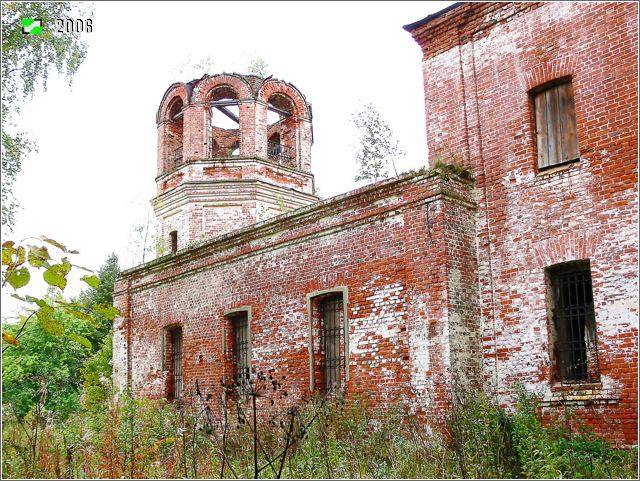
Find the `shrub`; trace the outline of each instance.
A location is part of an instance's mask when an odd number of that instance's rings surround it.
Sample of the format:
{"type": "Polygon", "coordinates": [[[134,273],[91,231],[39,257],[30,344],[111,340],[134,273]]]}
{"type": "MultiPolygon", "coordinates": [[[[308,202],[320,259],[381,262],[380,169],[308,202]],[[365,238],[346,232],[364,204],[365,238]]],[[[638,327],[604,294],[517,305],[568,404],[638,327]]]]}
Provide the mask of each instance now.
{"type": "MultiPolygon", "coordinates": [[[[418,421],[408,406],[392,402],[384,413],[372,408],[366,399],[312,399],[298,409],[275,414],[265,412],[259,424],[259,463],[265,467],[282,450],[286,440],[277,422],[293,418],[296,438],[282,471],[284,478],[433,478],[473,477],[478,478],[587,478],[635,478],[637,471],[636,450],[619,450],[587,430],[572,431],[568,428],[571,412],[548,425],[542,423],[535,398],[521,390],[514,411],[505,410],[484,394],[472,392],[456,396],[449,414],[432,426],[425,420],[418,421]]],[[[226,425],[221,416],[208,417],[198,396],[187,396],[180,407],[161,400],[136,399],[124,393],[116,401],[105,402],[102,409],[85,409],[63,421],[45,411],[18,418],[3,409],[3,477],[168,478],[188,478],[253,477],[253,450],[250,411],[240,414],[236,404],[229,405],[226,425]]],[[[277,470],[266,467],[260,471],[260,477],[275,477],[277,470]]]]}

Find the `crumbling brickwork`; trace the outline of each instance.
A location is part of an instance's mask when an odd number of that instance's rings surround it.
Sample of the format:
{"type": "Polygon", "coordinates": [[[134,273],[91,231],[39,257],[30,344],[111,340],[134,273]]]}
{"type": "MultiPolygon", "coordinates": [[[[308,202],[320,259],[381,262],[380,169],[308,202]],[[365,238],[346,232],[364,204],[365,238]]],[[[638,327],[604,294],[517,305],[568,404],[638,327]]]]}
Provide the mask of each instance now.
{"type": "Polygon", "coordinates": [[[471,169],[476,177],[477,226],[484,383],[488,391],[499,394],[506,403],[511,402],[514,383],[521,382],[529,389],[540,391],[548,406],[573,406],[591,426],[615,440],[637,444],[638,252],[637,223],[637,91],[638,5],[634,3],[501,3],[489,2],[457,4],[446,11],[407,27],[422,48],[430,159],[456,159],[471,169]],[[564,384],[557,381],[547,299],[545,268],[556,264],[585,259],[590,260],[596,320],[600,382],[564,384]],[[574,91],[579,159],[548,170],[536,168],[536,127],[531,93],[535,88],[558,79],[570,79],[574,91]]]}
{"type": "Polygon", "coordinates": [[[196,382],[217,394],[224,376],[229,382],[229,372],[221,368],[228,358],[228,326],[227,311],[250,306],[252,368],[285,377],[284,387],[294,401],[310,391],[310,346],[319,340],[309,338],[311,318],[306,298],[318,292],[348,292],[348,393],[362,393],[381,403],[404,398],[411,402],[418,392],[423,402],[415,404],[417,410],[447,403],[454,359],[465,359],[466,333],[452,332],[448,326],[448,298],[463,298],[458,269],[453,274],[446,260],[451,249],[464,260],[474,255],[458,226],[461,219],[471,223],[476,208],[471,199],[471,183],[456,178],[442,179],[434,174],[408,174],[396,180],[375,185],[307,207],[263,223],[238,230],[183,253],[165,256],[140,268],[125,272],[116,289],[116,301],[125,316],[115,323],[114,349],[136,359],[129,369],[119,363],[115,377],[121,387],[129,380],[135,392],[150,396],[164,396],[167,382],[163,367],[162,335],[167,326],[182,326],[185,390],[196,382]],[[449,294],[450,289],[461,289],[460,293],[449,294]]]}
{"type": "Polygon", "coordinates": [[[311,127],[311,107],[295,86],[273,78],[264,79],[253,75],[220,74],[170,86],[163,98],[157,114],[158,144],[157,197],[152,201],[158,222],[158,237],[163,245],[168,246],[171,233],[176,232],[179,249],[284,212],[315,202],[313,175],[310,171],[311,127]],[[223,128],[212,124],[214,110],[236,121],[237,128],[223,128]],[[278,112],[280,120],[270,124],[267,117],[270,111],[278,112]],[[271,134],[278,132],[277,144],[269,141],[271,134]]]}
{"type": "Polygon", "coordinates": [[[129,384],[137,394],[157,397],[192,391],[196,381],[209,393],[220,394],[220,381],[229,381],[238,365],[235,320],[243,316],[250,368],[280,377],[292,402],[335,381],[350,395],[363,394],[381,405],[402,399],[412,404],[416,413],[436,412],[449,406],[455,389],[481,387],[508,406],[513,404],[516,383],[540,394],[546,415],[568,406],[597,431],[622,444],[637,444],[638,252],[637,133],[637,3],[519,3],[461,2],[407,27],[422,49],[430,163],[459,163],[458,168],[410,173],[323,201],[315,199],[311,169],[311,108],[299,90],[284,81],[232,74],[216,75],[169,87],[158,110],[158,193],[153,202],[163,238],[177,232],[178,251],[123,273],[116,285],[115,301],[123,315],[114,322],[114,378],[119,388],[129,384]],[[327,370],[327,324],[337,333],[338,371],[327,370]],[[238,130],[213,127],[209,120],[214,107],[238,122],[238,130]],[[179,377],[171,366],[179,346],[181,355],[179,377]]]}

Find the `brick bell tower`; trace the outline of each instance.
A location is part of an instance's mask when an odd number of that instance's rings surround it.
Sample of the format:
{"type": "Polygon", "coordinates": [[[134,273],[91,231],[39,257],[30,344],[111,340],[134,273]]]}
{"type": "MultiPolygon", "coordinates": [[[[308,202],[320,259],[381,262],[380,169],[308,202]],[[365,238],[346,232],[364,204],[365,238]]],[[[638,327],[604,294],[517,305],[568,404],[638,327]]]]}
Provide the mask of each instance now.
{"type": "Polygon", "coordinates": [[[317,201],[314,191],[314,178],[311,172],[312,119],[311,106],[295,86],[275,78],[223,73],[171,85],[164,95],[157,114],[158,144],[157,194],[152,203],[158,222],[158,234],[165,251],[183,249],[191,244],[218,236],[317,201]]]}

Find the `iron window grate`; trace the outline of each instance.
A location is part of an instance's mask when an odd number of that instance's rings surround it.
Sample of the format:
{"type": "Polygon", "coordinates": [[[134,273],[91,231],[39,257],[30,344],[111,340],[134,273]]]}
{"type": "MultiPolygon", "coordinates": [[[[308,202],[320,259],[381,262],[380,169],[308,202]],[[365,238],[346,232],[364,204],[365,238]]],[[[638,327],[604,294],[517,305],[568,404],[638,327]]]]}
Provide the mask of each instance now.
{"type": "Polygon", "coordinates": [[[575,266],[552,273],[552,279],[554,290],[554,318],[557,340],[558,369],[560,380],[564,382],[599,382],[599,370],[595,321],[591,276],[589,267],[575,266]]]}
{"type": "Polygon", "coordinates": [[[182,396],[183,377],[182,362],[182,328],[175,328],[170,331],[171,353],[170,363],[171,389],[172,399],[180,400],[182,396]]]}
{"type": "Polygon", "coordinates": [[[248,316],[245,314],[237,317],[232,320],[234,336],[234,374],[239,390],[243,393],[248,387],[250,374],[249,355],[249,343],[248,316]]]}
{"type": "Polygon", "coordinates": [[[320,299],[319,304],[321,324],[321,366],[324,377],[324,386],[327,392],[329,392],[339,389],[342,385],[342,378],[345,370],[344,333],[344,318],[343,301],[342,296],[331,296],[320,299]]]}

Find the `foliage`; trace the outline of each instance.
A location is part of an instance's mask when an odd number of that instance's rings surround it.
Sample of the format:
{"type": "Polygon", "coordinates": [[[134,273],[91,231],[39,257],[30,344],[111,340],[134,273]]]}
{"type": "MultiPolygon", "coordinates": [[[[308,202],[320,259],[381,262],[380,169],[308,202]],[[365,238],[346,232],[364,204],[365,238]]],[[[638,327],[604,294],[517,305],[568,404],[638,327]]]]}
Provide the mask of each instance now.
{"type": "Polygon", "coordinates": [[[575,423],[575,418],[569,409],[545,426],[541,425],[536,398],[526,393],[520,388],[517,408],[512,417],[512,434],[521,465],[523,476],[533,478],[626,478],[637,477],[637,465],[631,457],[632,453],[614,449],[611,444],[596,436],[585,427],[575,423]]]}
{"type": "MultiPolygon", "coordinates": [[[[65,418],[78,408],[80,391],[82,381],[81,370],[84,362],[91,355],[91,341],[96,342],[98,334],[95,324],[90,321],[76,319],[60,309],[56,309],[52,317],[64,328],[65,336],[55,337],[39,323],[30,323],[23,329],[19,346],[8,350],[3,354],[2,377],[3,403],[9,403],[17,416],[23,417],[32,409],[37,402],[43,389],[47,392],[45,408],[61,418],[65,418]],[[86,345],[72,340],[75,336],[90,340],[86,345]]],[[[22,323],[2,327],[12,335],[22,328],[22,323]]]]}
{"type": "Polygon", "coordinates": [[[113,346],[112,348],[113,335],[110,331],[100,345],[99,349],[92,356],[86,360],[82,369],[83,385],[82,403],[85,408],[91,411],[98,412],[104,409],[113,394],[112,379],[113,370],[112,366],[113,346]]]}
{"type": "Polygon", "coordinates": [[[251,60],[248,65],[247,70],[249,74],[256,75],[265,79],[268,75],[269,65],[262,57],[256,57],[251,60]]]}
{"type": "MultiPolygon", "coordinates": [[[[455,407],[443,423],[436,419],[418,421],[408,406],[392,402],[384,413],[372,409],[366,399],[344,399],[337,397],[321,402],[314,398],[299,408],[300,416],[306,420],[316,415],[316,421],[297,432],[299,439],[291,449],[281,474],[285,478],[451,478],[491,476],[500,477],[637,477],[637,450],[619,450],[590,433],[573,434],[563,423],[547,427],[542,424],[533,398],[523,394],[515,412],[505,411],[480,392],[457,399],[455,407]]],[[[252,417],[237,413],[235,400],[229,399],[226,424],[218,405],[207,415],[198,396],[187,396],[181,404],[159,400],[135,399],[124,393],[117,402],[109,403],[102,412],[85,411],[62,422],[44,421],[39,430],[37,457],[29,449],[29,428],[22,430],[10,413],[4,412],[3,476],[14,477],[201,478],[233,477],[249,478],[254,476],[252,417]],[[227,426],[226,441],[222,444],[222,426],[227,426]]],[[[266,397],[259,411],[260,464],[266,462],[265,454],[284,447],[281,435],[289,431],[269,422],[273,410],[266,397]]],[[[260,477],[276,477],[277,472],[268,467],[260,472],[260,477]]],[[[290,411],[283,408],[278,415],[285,422],[290,411]]]]}
{"type": "Polygon", "coordinates": [[[519,477],[520,471],[520,462],[513,445],[512,432],[512,421],[508,413],[485,395],[479,395],[475,392],[462,392],[458,394],[452,407],[447,416],[445,430],[448,434],[449,442],[447,446],[452,458],[452,467],[462,478],[502,478],[519,477]]]}
{"type": "MultiPolygon", "coordinates": [[[[120,273],[119,261],[116,253],[111,253],[103,265],[99,269],[97,274],[98,284],[90,285],[88,289],[82,292],[79,297],[79,302],[90,309],[96,306],[111,306],[113,303],[113,297],[114,285],[120,273]]],[[[97,317],[103,320],[106,325],[110,326],[110,319],[106,319],[101,314],[96,313],[97,317]]]]}
{"type": "Polygon", "coordinates": [[[448,163],[440,159],[436,159],[433,163],[430,171],[436,173],[445,179],[451,175],[454,175],[466,180],[474,180],[473,175],[470,171],[460,164],[456,162],[448,163]]]}
{"type": "Polygon", "coordinates": [[[356,131],[357,143],[355,155],[358,170],[354,181],[371,181],[375,182],[389,177],[389,169],[391,166],[397,177],[396,161],[403,157],[405,153],[390,127],[373,103],[368,103],[352,116],[352,121],[356,131]]]}
{"type": "Polygon", "coordinates": [[[206,56],[195,59],[188,54],[184,60],[173,68],[170,73],[171,77],[180,81],[184,81],[192,79],[198,79],[203,77],[204,75],[211,74],[215,71],[215,62],[214,58],[210,56],[206,56]]]}
{"type": "MultiPolygon", "coordinates": [[[[86,56],[86,45],[78,33],[58,33],[54,27],[56,18],[78,17],[78,4],[70,2],[2,2],[2,9],[2,208],[1,224],[9,230],[14,221],[17,204],[13,194],[13,187],[15,180],[21,169],[22,160],[35,146],[34,142],[16,128],[14,120],[20,112],[21,102],[32,96],[38,86],[46,87],[49,76],[54,70],[67,77],[70,82],[86,56]],[[43,34],[38,36],[21,34],[21,17],[28,17],[42,19],[44,25],[43,34]]],[[[85,17],[90,16],[90,12],[81,12],[85,17]]]]}
{"type": "Polygon", "coordinates": [[[18,245],[10,239],[2,244],[2,287],[11,286],[15,292],[12,296],[22,302],[27,313],[17,329],[3,331],[3,353],[10,347],[19,348],[19,340],[30,320],[34,318],[43,329],[53,336],[60,336],[64,334],[71,339],[83,345],[90,345],[90,341],[72,330],[65,334],[65,325],[55,313],[65,313],[69,317],[79,320],[90,321],[95,319],[91,314],[96,314],[107,321],[112,321],[120,312],[109,303],[95,303],[89,306],[77,301],[65,301],[61,295],[52,295],[45,297],[38,297],[31,295],[19,295],[17,291],[29,285],[33,275],[42,272],[43,279],[57,293],[62,293],[67,285],[67,277],[73,268],[89,272],[80,279],[93,289],[100,289],[100,280],[88,269],[71,263],[68,257],[79,253],[75,250],[69,249],[58,241],[44,236],[38,238],[33,237],[22,240],[18,245]]]}
{"type": "MultiPolygon", "coordinates": [[[[24,315],[19,323],[3,326],[4,337],[15,340],[11,349],[7,349],[3,359],[3,387],[4,401],[11,403],[13,411],[21,418],[37,403],[43,388],[47,392],[45,408],[64,418],[79,408],[80,391],[84,383],[86,401],[94,407],[108,398],[111,373],[111,317],[104,312],[112,309],[114,283],[119,272],[117,255],[111,254],[96,276],[88,282],[89,286],[79,297],[79,301],[67,302],[63,300],[61,291],[57,288],[43,299],[37,299],[37,303],[51,313],[51,318],[45,322],[36,314],[37,323],[28,323],[28,317],[24,315]],[[76,311],[76,305],[88,311],[76,311]],[[76,312],[84,312],[81,317],[76,312]]],[[[25,255],[33,263],[38,264],[46,256],[44,247],[29,246],[25,255]]],[[[18,258],[23,255],[13,253],[18,258]]]]}
{"type": "Polygon", "coordinates": [[[160,257],[167,251],[163,249],[164,244],[163,239],[156,235],[157,221],[152,212],[148,210],[144,219],[141,219],[134,224],[130,235],[128,249],[131,255],[130,262],[134,265],[139,265],[154,259],[155,256],[160,257]]]}

